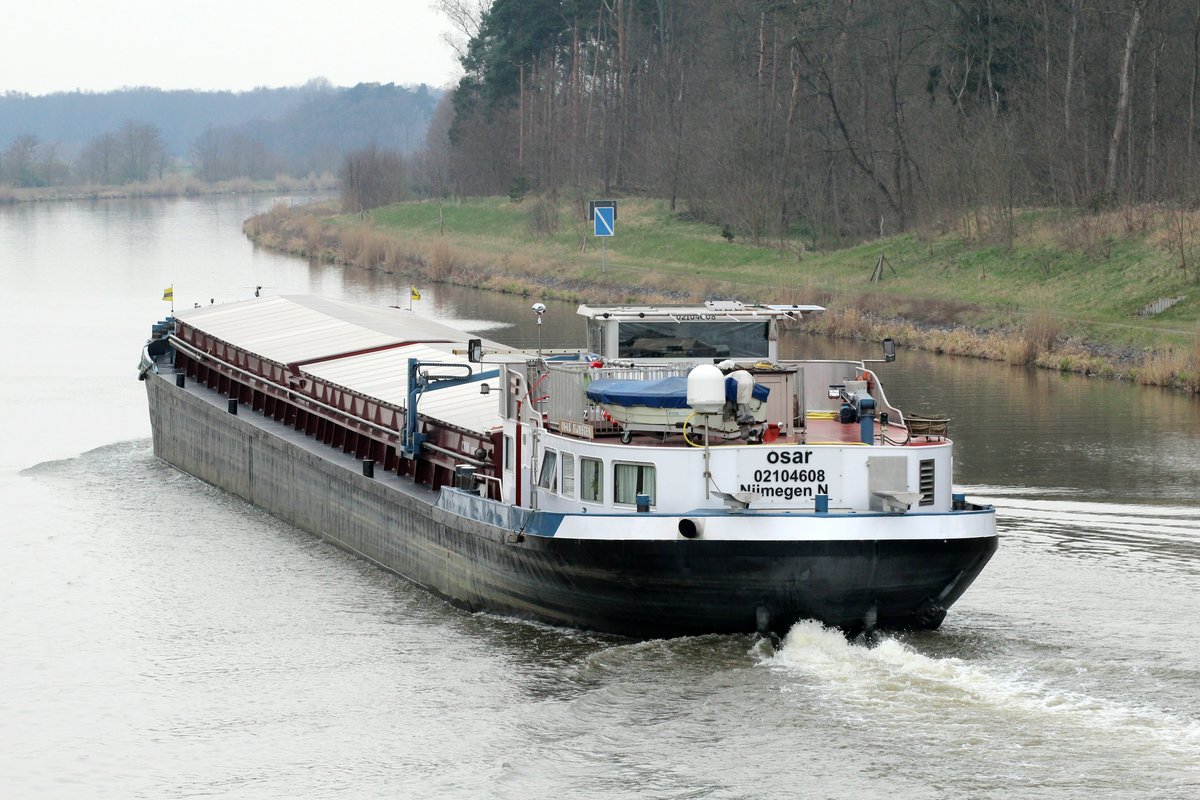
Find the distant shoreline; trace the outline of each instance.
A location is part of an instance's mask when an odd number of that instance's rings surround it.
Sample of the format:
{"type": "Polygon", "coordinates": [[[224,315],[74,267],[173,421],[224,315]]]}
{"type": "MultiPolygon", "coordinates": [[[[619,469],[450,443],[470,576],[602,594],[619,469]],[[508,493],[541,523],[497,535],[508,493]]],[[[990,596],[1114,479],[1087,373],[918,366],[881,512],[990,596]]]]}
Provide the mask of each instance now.
{"type": "Polygon", "coordinates": [[[189,176],[171,175],[160,180],[119,185],[89,185],[34,187],[13,187],[0,185],[0,204],[8,204],[113,199],[189,197],[220,194],[280,193],[299,191],[332,191],[338,188],[337,178],[328,173],[300,178],[281,176],[267,181],[244,178],[215,182],[205,182],[189,176]]]}

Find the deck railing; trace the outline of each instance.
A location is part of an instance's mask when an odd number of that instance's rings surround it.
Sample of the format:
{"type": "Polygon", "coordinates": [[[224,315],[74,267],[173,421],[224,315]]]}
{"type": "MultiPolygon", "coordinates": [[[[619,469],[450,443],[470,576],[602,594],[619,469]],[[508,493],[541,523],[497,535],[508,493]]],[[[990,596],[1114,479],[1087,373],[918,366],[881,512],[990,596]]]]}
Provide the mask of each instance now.
{"type": "MultiPolygon", "coordinates": [[[[669,377],[686,376],[693,365],[684,363],[674,363],[649,365],[590,367],[586,362],[573,362],[563,363],[549,362],[539,367],[548,374],[539,386],[538,396],[546,396],[541,405],[548,427],[558,429],[566,422],[587,424],[595,435],[616,434],[621,429],[605,417],[603,412],[585,396],[587,387],[592,381],[603,379],[641,380],[656,380],[669,377]]],[[[531,370],[531,379],[536,381],[540,374],[531,370]]]]}
{"type": "MultiPolygon", "coordinates": [[[[555,362],[529,361],[528,366],[529,384],[538,386],[533,395],[541,399],[537,407],[543,413],[547,427],[558,430],[567,427],[562,423],[581,423],[590,427],[591,435],[608,435],[620,433],[622,428],[605,417],[601,409],[586,397],[587,386],[593,381],[602,379],[653,380],[677,376],[686,376],[695,365],[687,362],[617,366],[592,367],[585,361],[555,362]]],[[[865,372],[862,362],[834,360],[781,361],[786,366],[799,368],[804,382],[799,394],[805,406],[800,413],[818,411],[836,412],[841,401],[828,398],[828,386],[859,377],[865,372]]],[[[870,389],[877,402],[877,412],[889,412],[893,422],[903,422],[902,413],[887,402],[874,372],[865,370],[870,377],[870,389]]]]}

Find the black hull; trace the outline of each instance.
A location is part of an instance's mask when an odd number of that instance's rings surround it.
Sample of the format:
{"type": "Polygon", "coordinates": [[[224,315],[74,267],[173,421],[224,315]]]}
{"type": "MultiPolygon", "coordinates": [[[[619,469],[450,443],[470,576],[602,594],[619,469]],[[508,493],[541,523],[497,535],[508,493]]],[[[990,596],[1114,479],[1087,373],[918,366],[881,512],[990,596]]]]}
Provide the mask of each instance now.
{"type": "Polygon", "coordinates": [[[463,573],[470,576],[475,590],[447,598],[471,610],[492,610],[566,626],[642,638],[757,631],[761,626],[780,634],[802,619],[811,619],[852,632],[871,626],[885,629],[937,627],[945,611],[969,586],[996,550],[997,539],[801,542],[665,541],[646,542],[566,540],[530,536],[512,545],[467,537],[447,527],[445,546],[458,552],[463,573]]]}
{"type": "Polygon", "coordinates": [[[185,471],[258,505],[281,519],[328,540],[414,582],[466,609],[490,611],[559,625],[643,638],[766,630],[782,634],[798,620],[808,618],[852,631],[873,625],[881,628],[936,627],[947,609],[971,583],[997,547],[996,536],[948,540],[753,542],[703,540],[653,541],[584,540],[524,535],[435,508],[437,494],[396,476],[364,477],[355,460],[258,415],[233,416],[215,403],[224,399],[205,390],[182,389],[153,373],[146,379],[156,454],[185,471]]]}

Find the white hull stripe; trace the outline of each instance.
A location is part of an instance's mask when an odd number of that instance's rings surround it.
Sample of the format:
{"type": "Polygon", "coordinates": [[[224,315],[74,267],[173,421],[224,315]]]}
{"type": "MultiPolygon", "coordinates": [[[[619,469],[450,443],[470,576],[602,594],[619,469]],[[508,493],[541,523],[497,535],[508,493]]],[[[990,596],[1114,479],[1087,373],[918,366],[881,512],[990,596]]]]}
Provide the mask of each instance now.
{"type": "Polygon", "coordinates": [[[534,514],[526,533],[584,540],[671,540],[684,538],[680,532],[680,520],[688,519],[699,533],[699,538],[707,540],[770,541],[882,541],[967,539],[996,536],[995,513],[993,509],[920,514],[729,514],[665,515],[643,514],[609,515],[584,514],[558,515],[534,514]],[[543,525],[541,516],[559,516],[558,524],[543,525]]]}

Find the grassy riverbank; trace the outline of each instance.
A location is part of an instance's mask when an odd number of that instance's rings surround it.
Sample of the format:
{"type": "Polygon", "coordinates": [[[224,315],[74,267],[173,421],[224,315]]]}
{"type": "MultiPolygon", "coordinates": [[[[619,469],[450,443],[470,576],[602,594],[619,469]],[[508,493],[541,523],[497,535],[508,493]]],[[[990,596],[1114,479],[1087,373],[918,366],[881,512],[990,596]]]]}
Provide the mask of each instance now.
{"type": "Polygon", "coordinates": [[[722,296],[757,302],[817,302],[832,309],[810,324],[830,335],[877,338],[890,334],[903,345],[1200,391],[1200,214],[1147,208],[1083,215],[1057,211],[1026,211],[999,230],[982,215],[955,221],[953,227],[884,238],[841,249],[818,252],[798,242],[756,246],[722,237],[722,228],[683,218],[652,199],[620,201],[617,235],[605,241],[604,253],[576,206],[531,199],[519,203],[493,198],[452,203],[407,203],[376,210],[368,217],[339,215],[333,207],[278,208],[246,222],[246,234],[264,246],[364,268],[409,274],[420,280],[448,282],[542,297],[612,302],[693,301],[722,296]],[[1185,298],[1156,316],[1139,316],[1138,312],[1161,298],[1185,298]]]}

